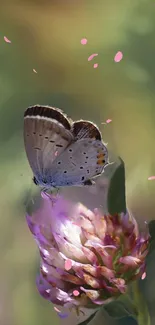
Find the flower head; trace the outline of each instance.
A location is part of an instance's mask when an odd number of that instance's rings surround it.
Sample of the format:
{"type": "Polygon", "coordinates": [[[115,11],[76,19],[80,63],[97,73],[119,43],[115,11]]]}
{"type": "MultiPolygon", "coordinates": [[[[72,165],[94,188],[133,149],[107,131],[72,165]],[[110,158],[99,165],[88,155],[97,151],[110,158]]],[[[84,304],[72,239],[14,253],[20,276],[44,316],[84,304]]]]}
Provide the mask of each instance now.
{"type": "Polygon", "coordinates": [[[127,286],[131,281],[141,277],[145,271],[145,259],[148,251],[149,233],[140,234],[136,220],[128,214],[118,214],[113,216],[107,215],[103,215],[99,210],[91,211],[80,203],[76,204],[65,200],[58,195],[53,203],[52,197],[43,194],[41,207],[35,212],[27,216],[28,225],[37,243],[40,253],[40,273],[37,279],[37,286],[40,293],[43,297],[58,305],[65,306],[85,307],[90,308],[107,303],[127,290],[127,286]]]}

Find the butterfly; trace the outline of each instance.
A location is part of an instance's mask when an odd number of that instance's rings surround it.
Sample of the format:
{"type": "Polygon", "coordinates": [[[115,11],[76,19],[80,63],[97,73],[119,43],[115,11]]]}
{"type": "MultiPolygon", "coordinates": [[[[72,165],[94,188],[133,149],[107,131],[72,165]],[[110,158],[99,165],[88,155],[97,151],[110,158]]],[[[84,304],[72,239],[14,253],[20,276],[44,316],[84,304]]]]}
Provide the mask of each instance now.
{"type": "Polygon", "coordinates": [[[102,140],[101,134],[97,126],[92,122],[83,120],[73,121],[64,114],[60,109],[48,106],[35,105],[27,108],[24,114],[24,139],[25,149],[29,163],[34,175],[34,183],[45,189],[58,188],[68,186],[74,186],[91,185],[94,183],[93,178],[102,173],[106,165],[108,165],[108,152],[106,147],[102,140]]]}

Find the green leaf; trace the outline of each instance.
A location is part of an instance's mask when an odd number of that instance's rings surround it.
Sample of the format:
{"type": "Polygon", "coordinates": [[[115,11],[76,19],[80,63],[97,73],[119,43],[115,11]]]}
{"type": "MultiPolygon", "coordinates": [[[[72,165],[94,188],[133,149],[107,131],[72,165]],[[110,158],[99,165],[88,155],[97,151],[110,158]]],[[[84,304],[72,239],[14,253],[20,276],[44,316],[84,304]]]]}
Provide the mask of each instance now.
{"type": "Polygon", "coordinates": [[[150,242],[151,241],[155,239],[155,220],[151,220],[149,223],[149,231],[151,238],[150,242]]]}
{"type": "Polygon", "coordinates": [[[110,181],[108,193],[108,199],[107,197],[108,203],[108,210],[111,215],[113,215],[117,213],[126,212],[126,204],[125,185],[125,168],[123,160],[120,158],[119,157],[120,163],[120,164],[115,171],[110,181]]]}
{"type": "Polygon", "coordinates": [[[151,237],[150,240],[150,244],[148,256],[155,250],[155,220],[151,220],[153,221],[150,221],[149,226],[149,232],[151,237]]]}
{"type": "Polygon", "coordinates": [[[77,324],[78,325],[85,325],[89,324],[89,322],[93,319],[97,312],[96,310],[95,313],[94,312],[91,316],[81,323],[77,324]]]}
{"type": "Polygon", "coordinates": [[[105,311],[107,312],[109,316],[113,318],[118,319],[130,316],[133,316],[131,311],[127,304],[126,304],[122,301],[117,300],[117,301],[112,302],[104,306],[105,311]]]}

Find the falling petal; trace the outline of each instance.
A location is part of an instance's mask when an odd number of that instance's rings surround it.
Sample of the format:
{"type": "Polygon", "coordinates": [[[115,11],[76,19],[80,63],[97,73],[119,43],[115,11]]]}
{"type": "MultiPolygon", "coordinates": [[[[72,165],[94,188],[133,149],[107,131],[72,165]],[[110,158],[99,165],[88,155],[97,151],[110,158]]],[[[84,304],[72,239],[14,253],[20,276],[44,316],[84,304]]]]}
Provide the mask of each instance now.
{"type": "Polygon", "coordinates": [[[34,73],[38,73],[37,72],[34,68],[33,71],[34,73]]]}
{"type": "Polygon", "coordinates": [[[98,63],[96,63],[92,66],[95,68],[99,67],[98,66],[98,63]]]}
{"type": "Polygon", "coordinates": [[[150,180],[155,180],[155,176],[151,176],[147,179],[150,180]]]}
{"type": "Polygon", "coordinates": [[[54,310],[59,313],[61,313],[61,311],[55,306],[54,305],[54,310]]]}
{"type": "Polygon", "coordinates": [[[94,57],[99,56],[97,55],[99,54],[95,53],[93,54],[88,57],[88,61],[91,61],[94,57]]]}
{"type": "Polygon", "coordinates": [[[142,275],[141,279],[144,280],[146,277],[146,273],[145,271],[142,275]]]}
{"type": "Polygon", "coordinates": [[[58,151],[56,151],[54,155],[57,156],[58,155],[58,151]]]}
{"type": "Polygon", "coordinates": [[[85,38],[81,39],[81,43],[82,45],[86,45],[87,44],[87,40],[88,39],[85,38]]]}
{"type": "Polygon", "coordinates": [[[65,262],[65,270],[68,271],[72,268],[72,261],[69,259],[68,258],[65,262]]]}
{"type": "Polygon", "coordinates": [[[107,119],[106,122],[108,124],[113,121],[111,119],[107,119]]]}
{"type": "Polygon", "coordinates": [[[4,37],[4,41],[7,43],[11,43],[11,42],[5,35],[4,37]]]}
{"type": "Polygon", "coordinates": [[[79,296],[79,294],[80,294],[78,290],[74,290],[73,293],[74,296],[79,296]]]}
{"type": "Polygon", "coordinates": [[[115,56],[114,59],[114,60],[116,63],[121,61],[123,57],[123,53],[120,51],[118,51],[115,56]]]}

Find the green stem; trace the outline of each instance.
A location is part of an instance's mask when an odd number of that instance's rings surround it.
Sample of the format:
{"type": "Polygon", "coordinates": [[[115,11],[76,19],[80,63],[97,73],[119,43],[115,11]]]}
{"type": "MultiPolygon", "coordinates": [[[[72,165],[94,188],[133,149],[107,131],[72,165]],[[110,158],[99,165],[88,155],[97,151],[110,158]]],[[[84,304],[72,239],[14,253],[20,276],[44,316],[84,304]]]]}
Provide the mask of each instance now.
{"type": "Polygon", "coordinates": [[[150,317],[147,305],[144,297],[140,291],[139,286],[138,280],[132,284],[133,302],[135,306],[136,310],[136,316],[137,324],[140,325],[149,325],[151,324],[150,319],[150,317]]]}

